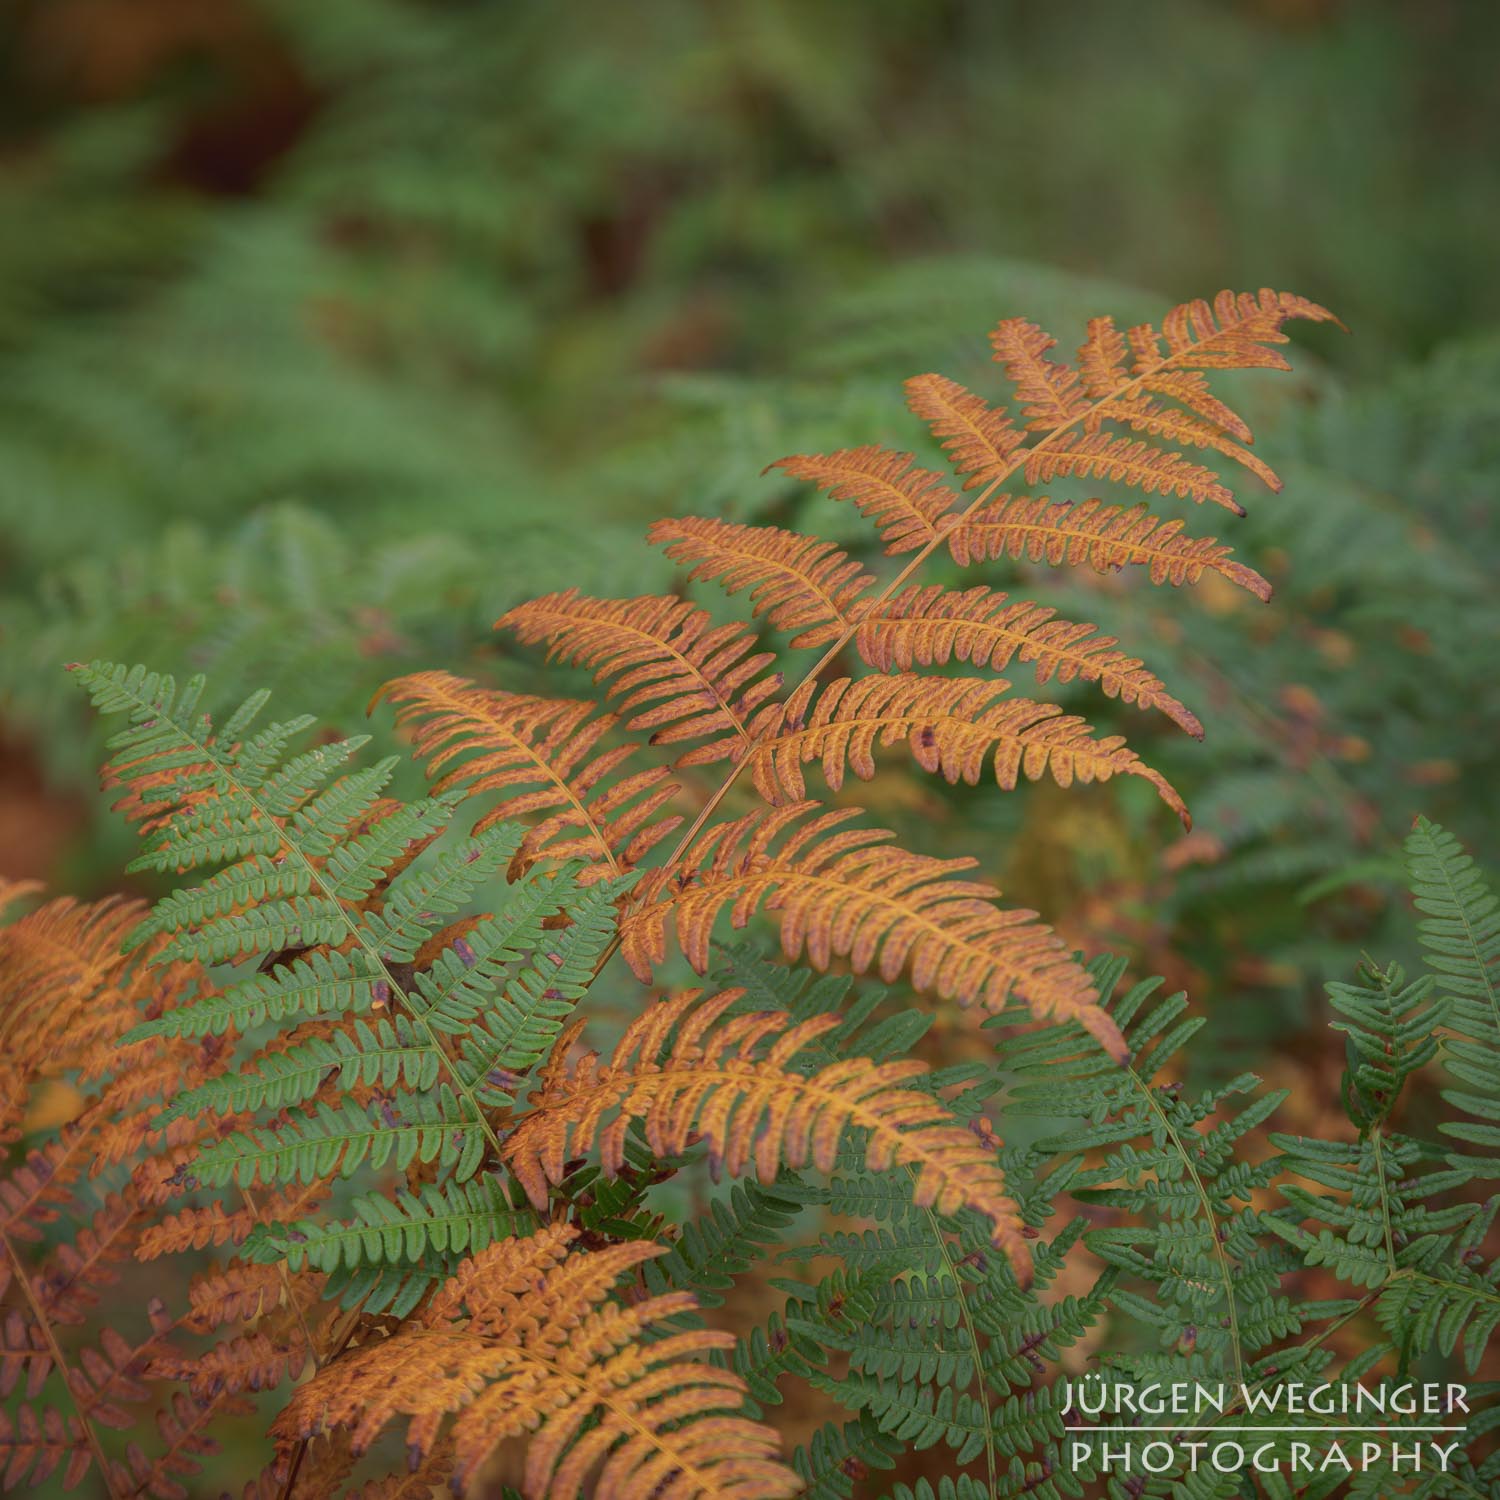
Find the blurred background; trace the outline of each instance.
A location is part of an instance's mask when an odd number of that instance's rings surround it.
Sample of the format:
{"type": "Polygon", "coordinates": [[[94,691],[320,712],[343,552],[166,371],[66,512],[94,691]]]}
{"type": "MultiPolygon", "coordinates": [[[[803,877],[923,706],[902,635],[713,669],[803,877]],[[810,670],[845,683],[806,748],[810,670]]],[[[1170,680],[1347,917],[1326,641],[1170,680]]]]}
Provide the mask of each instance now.
{"type": "Polygon", "coordinates": [[[1090,692],[1067,692],[1101,728],[1122,732],[1183,791],[1198,820],[1186,838],[1146,786],[956,792],[893,768],[858,798],[933,852],[974,852],[1015,902],[1037,907],[1087,951],[1122,950],[1212,1007],[1223,1053],[1282,1082],[1326,1064],[1319,985],[1365,950],[1402,953],[1398,840],[1423,810],[1492,858],[1499,803],[1495,474],[1500,456],[1499,9],[1485,0],[1069,0],[570,0],[317,0],[8,0],[0,77],[0,870],[91,894],[114,886],[128,845],[92,790],[100,741],[61,664],[101,656],[210,675],[218,702],[268,684],[281,708],[357,729],[372,688],[396,672],[434,665],[522,687],[539,679],[489,631],[508,604],[555,586],[618,594],[678,586],[641,532],[653,516],[689,512],[801,526],[870,552],[859,517],[760,471],[781,454],[877,441],[922,448],[899,400],[902,377],[935,368],[1000,397],[984,336],[999,316],[1031,315],[1075,347],[1092,313],[1133,322],[1224,286],[1291,289],[1334,307],[1353,333],[1294,327],[1299,369],[1239,387],[1284,493],[1242,491],[1250,517],[1191,516],[1276,584],[1268,607],[1211,581],[1179,591],[1002,564],[984,578],[1115,630],[1206,723],[1205,744],[1090,692]]]}

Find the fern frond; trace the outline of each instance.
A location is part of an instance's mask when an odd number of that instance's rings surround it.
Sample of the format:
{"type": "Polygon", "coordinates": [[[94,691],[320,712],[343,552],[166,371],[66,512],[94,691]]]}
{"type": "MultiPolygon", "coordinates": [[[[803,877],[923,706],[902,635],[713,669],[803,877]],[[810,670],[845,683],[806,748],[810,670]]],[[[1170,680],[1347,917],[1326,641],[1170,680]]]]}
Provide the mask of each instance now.
{"type": "Polygon", "coordinates": [[[951,513],[958,497],[943,484],[941,474],[914,466],[913,456],[872,445],[823,455],[796,455],[781,459],[770,466],[825,490],[834,500],[850,499],[859,511],[877,524],[889,555],[899,555],[933,544],[956,518],[951,513]]]}
{"type": "Polygon", "coordinates": [[[0,1078],[0,1134],[18,1133],[30,1088],[38,1076],[82,1070],[87,1076],[108,1068],[114,1045],[133,1022],[144,986],[122,950],[125,939],[146,914],[144,904],[115,897],[84,905],[65,898],[48,902],[0,930],[0,1044],[4,1059],[0,1078]]]}
{"type": "Polygon", "coordinates": [[[568,1160],[598,1146],[603,1170],[610,1177],[621,1170],[626,1131],[638,1120],[655,1156],[682,1156],[695,1136],[707,1142],[711,1171],[739,1177],[753,1165],[761,1184],[774,1184],[782,1165],[831,1171],[846,1132],[857,1129],[866,1143],[866,1167],[876,1172],[907,1164],[915,1169],[915,1200],[946,1212],[970,1206],[992,1222],[994,1244],[1025,1266],[1020,1220],[995,1159],[933,1097],[905,1085],[927,1071],[916,1059],[877,1064],[860,1057],[802,1076],[790,1067],[807,1044],[840,1024],[835,1016],[793,1023],[785,1012],[761,1012],[724,1019],[743,992],[732,989],[704,1000],[696,990],[658,1003],[628,1027],[607,1065],[590,1053],[568,1069],[567,1056],[579,1028],[563,1034],[524,1115],[505,1144],[506,1159],[538,1208],[546,1206],[549,1186],[562,1182],[568,1160]]]}
{"type": "Polygon", "coordinates": [[[913,414],[926,421],[957,474],[964,477],[964,490],[992,483],[1009,472],[1024,440],[1002,408],[991,408],[982,398],[955,382],[938,374],[923,374],[905,381],[906,402],[913,414]]]}
{"type": "Polygon", "coordinates": [[[90,1443],[78,1417],[65,1417],[54,1408],[48,1407],[40,1415],[29,1405],[20,1404],[9,1410],[0,1410],[0,1459],[3,1463],[4,1487],[9,1490],[24,1481],[37,1489],[61,1467],[61,1484],[66,1491],[74,1488],[88,1472],[93,1462],[90,1443]]]}
{"type": "Polygon", "coordinates": [[[825,645],[848,631],[861,596],[875,580],[833,543],[781,529],[691,517],[654,522],[647,533],[650,541],[662,545],[672,561],[692,565],[689,579],[710,578],[732,595],[748,588],[752,615],[765,618],[776,629],[797,633],[789,643],[793,648],[825,645]]]}
{"type": "Polygon", "coordinates": [[[437,1163],[460,1182],[476,1173],[485,1150],[485,1134],[479,1118],[445,1084],[429,1093],[400,1092],[379,1096],[367,1107],[351,1099],[338,1106],[320,1104],[312,1114],[292,1120],[279,1128],[235,1134],[200,1149],[191,1174],[196,1184],[219,1187],[234,1181],[242,1186],[299,1181],[307,1184],[336,1174],[348,1177],[367,1161],[376,1169],[389,1163],[401,1170],[416,1162],[437,1163]]]}
{"type": "Polygon", "coordinates": [[[373,1025],[361,1018],[354,1021],[350,1030],[315,1036],[282,1052],[264,1054],[255,1060],[255,1069],[221,1077],[179,1094],[159,1118],[164,1124],[180,1118],[193,1118],[206,1111],[224,1115],[289,1107],[314,1097],[330,1079],[336,1079],[340,1092],[352,1092],[357,1084],[390,1089],[400,1086],[423,1092],[435,1086],[441,1069],[439,1057],[405,1015],[376,1019],[373,1025]]]}
{"type": "Polygon", "coordinates": [[[1077,370],[1047,358],[1047,352],[1056,346],[1058,341],[1035,324],[1021,317],[1001,320],[989,336],[995,360],[1003,366],[1006,376],[1014,385],[1029,430],[1050,431],[1073,422],[1093,409],[1087,391],[1083,388],[1077,370]]]}
{"type": "Polygon", "coordinates": [[[1200,504],[1211,500],[1238,515],[1246,514],[1233,495],[1212,470],[1184,459],[1178,453],[1156,448],[1146,443],[1101,432],[1093,433],[1070,432],[1028,451],[1024,472],[1029,484],[1047,483],[1059,477],[1093,477],[1127,485],[1147,492],[1190,498],[1200,504]]]}
{"type": "Polygon", "coordinates": [[[642,1335],[693,1306],[689,1295],[677,1293],[621,1305],[609,1293],[624,1272],[661,1253],[661,1246],[634,1243],[569,1254],[577,1230],[556,1224],[526,1239],[500,1241],[463,1264],[417,1321],[390,1338],[357,1350],[320,1372],[296,1392],[272,1429],[285,1442],[335,1425],[350,1427],[354,1450],[362,1453],[393,1418],[408,1415],[407,1448],[419,1458],[435,1446],[444,1418],[453,1413],[454,1483],[461,1488],[500,1441],[530,1434],[523,1492],[529,1497],[580,1493],[584,1478],[600,1464],[590,1493],[613,1500],[665,1486],[682,1497],[724,1495],[756,1500],[792,1495],[797,1481],[777,1460],[775,1434],[734,1414],[744,1387],[737,1377],[691,1358],[731,1342],[728,1336],[704,1330],[668,1333],[647,1343],[642,1335]]]}
{"type": "Polygon", "coordinates": [[[1358,984],[1330,983],[1325,987],[1331,1007],[1344,1019],[1331,1023],[1333,1029],[1346,1034],[1349,1057],[1345,1080],[1345,1106],[1360,1129],[1367,1129],[1388,1117],[1394,1110],[1407,1078],[1426,1066],[1438,1053],[1437,1027],[1442,1021],[1443,1007],[1427,1003],[1433,986],[1430,976],[1406,985],[1404,971],[1396,964],[1383,970],[1369,962],[1361,967],[1358,984]]]}
{"type": "Polygon", "coordinates": [[[1126,1054],[1119,1032],[1097,1004],[1092,983],[1051,929],[1034,921],[1034,912],[1003,910],[993,905],[994,887],[947,878],[975,861],[915,855],[889,844],[887,830],[838,829],[860,810],[820,811],[817,803],[798,803],[715,825],[702,834],[677,867],[651,872],[640,882],[620,923],[622,953],[643,979],[666,957],[666,924],[674,919],[680,947],[696,971],[705,973],[714,919],[729,905],[734,926],[741,928],[762,905],[778,918],[785,955],[794,960],[804,952],[819,970],[843,956],[861,974],[873,966],[890,981],[910,966],[914,985],[939,996],[997,1009],[1014,987],[1039,1016],[1076,1018],[1118,1060],[1126,1054]]]}
{"type": "Polygon", "coordinates": [[[1163,777],[1140,761],[1119,735],[1095,740],[1086,722],[1053,704],[1007,698],[1007,681],[898,675],[804,683],[786,702],[761,711],[752,724],[755,746],[746,756],[756,788],[773,805],[801,801],[807,795],[801,764],[818,759],[829,788],[839,790],[847,768],[863,781],[875,776],[874,748],[905,742],[919,765],[953,783],[977,784],[991,759],[996,783],[1012,791],[1022,775],[1034,781],[1048,774],[1061,786],[1107,780],[1118,773],[1147,779],[1187,827],[1191,825],[1184,803],[1163,777]]]}
{"type": "Polygon", "coordinates": [[[1408,874],[1416,907],[1423,915],[1417,930],[1428,968],[1444,1001],[1443,1020],[1454,1034],[1442,1042],[1443,1066],[1461,1088],[1445,1091],[1444,1098],[1469,1119],[1443,1122],[1441,1129],[1451,1137],[1482,1149],[1483,1156],[1457,1156],[1452,1161],[1489,1176],[1500,1174],[1500,1008],[1500,902],[1472,858],[1453,835],[1439,825],[1420,817],[1405,844],[1408,874]]]}
{"type": "Polygon", "coordinates": [[[714,627],[707,611],[671,596],[645,596],[632,599],[592,599],[571,589],[516,606],[497,622],[497,628],[511,628],[525,644],[546,643],[550,658],[591,670],[597,683],[610,684],[609,695],[618,699],[630,731],[650,730],[652,744],[674,744],[710,735],[745,736],[747,716],[781,686],[781,674],[759,675],[776,660],[773,654],[754,651],[755,637],[738,624],[714,627]]]}
{"type": "Polygon", "coordinates": [[[1055,609],[1027,601],[1011,602],[1006,594],[981,587],[954,592],[936,585],[909,587],[861,617],[854,642],[863,660],[881,672],[908,671],[915,665],[941,665],[955,659],[1003,671],[1014,658],[1035,664],[1038,681],[1096,681],[1107,696],[1161,711],[1194,737],[1202,739],[1202,725],[1139,660],[1116,649],[1117,638],[1095,634],[1095,626],[1057,619],[1055,609]]]}
{"type": "Polygon", "coordinates": [[[677,790],[664,767],[654,767],[609,780],[634,752],[631,745],[594,752],[618,721],[612,714],[593,718],[592,704],[571,700],[541,698],[484,689],[445,672],[429,672],[396,679],[383,687],[372,702],[388,699],[397,705],[396,724],[413,732],[413,752],[425,763],[429,777],[440,777],[433,791],[443,797],[460,790],[469,797],[497,791],[512,795],[474,825],[479,833],[498,821],[543,812],[549,815],[529,829],[512,866],[513,878],[540,858],[583,859],[588,879],[624,874],[680,823],[680,817],[669,816],[652,821],[677,790]]]}
{"type": "Polygon", "coordinates": [[[418,1191],[363,1195],[352,1202],[353,1218],[335,1224],[306,1219],[288,1223],[263,1223],[250,1233],[245,1252],[249,1259],[271,1265],[284,1261],[293,1272],[305,1267],[326,1272],[355,1269],[361,1265],[414,1262],[429,1253],[473,1254],[497,1240],[521,1233],[530,1224],[531,1214],[513,1207],[501,1182],[489,1175],[469,1181],[423,1186],[418,1191]]]}
{"type": "Polygon", "coordinates": [[[944,540],[958,565],[1009,556],[1056,566],[1088,565],[1103,573],[1129,565],[1146,567],[1153,585],[1196,583],[1207,570],[1267,601],[1272,586],[1251,568],[1231,560],[1231,549],[1212,538],[1194,538],[1183,534],[1183,521],[1153,516],[1144,501],[1128,507],[1092,499],[1079,502],[1054,501],[1045,496],[1000,496],[945,531],[944,540]]]}

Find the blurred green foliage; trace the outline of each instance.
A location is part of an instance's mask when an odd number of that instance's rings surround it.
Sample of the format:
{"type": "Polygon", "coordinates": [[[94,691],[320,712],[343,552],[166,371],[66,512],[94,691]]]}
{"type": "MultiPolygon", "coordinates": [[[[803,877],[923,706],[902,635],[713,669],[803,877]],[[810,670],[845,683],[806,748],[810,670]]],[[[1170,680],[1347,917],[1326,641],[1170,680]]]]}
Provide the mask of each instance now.
{"type": "MultiPolygon", "coordinates": [[[[1333,305],[1355,337],[1305,335],[1322,369],[1249,396],[1262,450],[1288,482],[1241,523],[1200,516],[1278,586],[1271,606],[1003,566],[985,574],[1115,630],[1206,720],[1204,747],[1081,693],[1093,719],[1123,729],[1186,793],[1201,831],[1187,846],[1134,789],[1091,788],[1070,812],[1044,790],[955,796],[926,782],[887,796],[881,817],[929,821],[1091,949],[1123,944],[1200,990],[1257,997],[1230,1015],[1254,1037],[1289,1024],[1363,945],[1387,954],[1398,840],[1418,810],[1444,819],[1484,853],[1496,833],[1495,510],[1500,291],[1492,272],[1500,201],[1488,187],[1500,126],[1492,69],[1500,17],[1480,3],[954,0],[500,3],[375,0],[41,0],[10,6],[0,73],[0,376],[0,676],[6,736],[29,746],[62,795],[87,784],[98,745],[58,672],[61,661],[102,655],[212,673],[226,695],[260,684],[346,728],[384,677],[431,664],[527,684],[530,663],[496,664],[488,623],[515,599],[565,584],[616,595],[666,586],[671,570],[640,538],[649,517],[685,511],[777,520],[868,547],[846,513],[758,474],[783,452],[875,440],[917,444],[898,397],[903,375],[934,367],[997,394],[982,335],[998,316],[1027,313],[1075,344],[1087,315],[1145,316],[1221,286],[1283,286],[1333,305]]],[[[94,836],[69,857],[84,886],[112,881],[115,849],[94,836]]]]}

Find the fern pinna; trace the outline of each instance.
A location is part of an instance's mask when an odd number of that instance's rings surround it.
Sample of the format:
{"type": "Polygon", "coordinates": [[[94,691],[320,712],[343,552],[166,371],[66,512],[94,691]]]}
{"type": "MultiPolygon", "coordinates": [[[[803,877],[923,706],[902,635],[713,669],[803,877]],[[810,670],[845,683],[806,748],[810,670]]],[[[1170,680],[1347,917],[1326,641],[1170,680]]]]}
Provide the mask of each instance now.
{"type": "MultiPolygon", "coordinates": [[[[523,1495],[1065,1495],[1143,1492],[1078,1443],[1057,1375],[1096,1355],[1124,1385],[1215,1374],[1253,1388],[1301,1371],[1405,1371],[1429,1336],[1478,1365],[1500,1309],[1472,1195],[1493,1147],[1494,906],[1446,834],[1420,829],[1414,856],[1440,1002],[1380,970],[1372,990],[1334,995],[1351,1043],[1349,1146],[1265,1135],[1280,1098],[1247,1074],[1195,1095],[1182,1085],[1180,1051],[1205,1023],[1107,959],[1084,964],[1032,913],[1005,908],[970,866],[905,848],[835,796],[897,747],[951,782],[1138,778],[1185,822],[1181,799],[1121,740],[975,671],[1031,664],[1042,681],[1078,679],[1198,735],[1194,713],[1117,641],[982,583],[953,592],[915,577],[940,547],[961,567],[1014,556],[1191,583],[1208,570],[1265,597],[1258,575],[1144,507],[1001,492],[1000,485],[1097,479],[1236,508],[1222,477],[1182,447],[1271,476],[1207,381],[1217,368],[1279,366],[1285,320],[1329,316],[1301,299],[1264,292],[1178,308],[1157,332],[1093,322],[1075,371],[1029,323],[1003,322],[994,349],[1020,397],[1013,417],[934,375],[908,389],[972,501],[907,455],[866,448],[783,461],[782,472],[855,502],[900,564],[883,580],[821,538],[702,519],[660,522],[652,536],[695,575],[749,594],[751,623],[722,623],[685,599],[595,600],[568,591],[516,607],[501,623],[600,681],[611,705],[487,688],[435,671],[381,689],[434,785],[414,802],[389,794],[398,762],[360,763],[363,740],[317,736],[308,717],[264,724],[264,694],[220,717],[203,707],[203,684],[101,662],[73,669],[102,711],[126,716],[104,778],[145,840],[134,870],[176,887],[154,904],[50,902],[0,930],[0,980],[7,990],[4,1128],[26,1148],[1,1189],[6,1309],[0,1358],[6,1483],[95,1480],[109,1495],[191,1495],[217,1429],[255,1416],[271,1441],[247,1495],[378,1495],[516,1486],[523,1495]],[[1444,1152],[1386,1129],[1402,1084],[1438,1057],[1459,1083],[1444,1152]],[[932,1069],[914,1056],[944,1001],[980,1007],[998,1050],[932,1069]],[[177,1255],[197,1269],[177,1307],[152,1299],[137,1326],[110,1315],[108,1288],[177,1255]],[[778,1311],[737,1339],[722,1326],[724,1301],[771,1260],[778,1311]],[[880,1479],[908,1450],[946,1452],[937,1492],[880,1479]],[[782,1402],[814,1404],[829,1420],[785,1454],[774,1420],[782,1402]],[[1387,1328],[1364,1364],[1331,1365],[1340,1328],[1387,1328]],[[791,968],[724,934],[772,917],[791,968]],[[710,985],[647,989],[675,949],[710,985]],[[1350,1294],[1310,1301],[1297,1278],[1326,1265],[1350,1294]],[[904,1010],[864,975],[931,997],[904,1010]],[[39,1100],[67,1098],[62,1124],[39,1124],[39,1100]]],[[[1182,1464],[1149,1484],[1182,1495],[1240,1492],[1182,1464]]],[[[1477,1451],[1461,1484],[1494,1479],[1477,1451]]]]}

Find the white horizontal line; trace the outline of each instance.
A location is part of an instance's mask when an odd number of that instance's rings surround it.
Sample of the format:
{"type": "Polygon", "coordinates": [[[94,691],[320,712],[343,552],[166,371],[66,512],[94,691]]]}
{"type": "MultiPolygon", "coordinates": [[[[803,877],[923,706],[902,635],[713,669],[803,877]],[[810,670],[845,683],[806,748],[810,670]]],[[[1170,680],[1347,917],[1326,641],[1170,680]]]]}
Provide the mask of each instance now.
{"type": "Polygon", "coordinates": [[[1465,1428],[1445,1425],[1396,1427],[1388,1424],[1374,1426],[1366,1425],[1313,1427],[1305,1426],[1231,1426],[1225,1425],[1187,1426],[1070,1427],[1065,1430],[1067,1434],[1088,1433],[1102,1433],[1119,1436],[1140,1432],[1292,1432],[1308,1434],[1327,1432],[1444,1432],[1463,1433],[1465,1428]]]}

